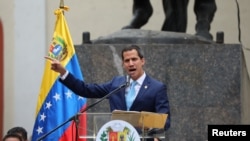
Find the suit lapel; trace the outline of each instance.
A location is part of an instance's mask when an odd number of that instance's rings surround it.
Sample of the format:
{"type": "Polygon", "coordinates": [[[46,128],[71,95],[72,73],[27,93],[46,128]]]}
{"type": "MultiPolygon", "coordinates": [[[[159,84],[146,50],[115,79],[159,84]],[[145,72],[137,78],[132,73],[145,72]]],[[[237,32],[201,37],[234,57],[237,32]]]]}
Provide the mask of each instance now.
{"type": "Polygon", "coordinates": [[[146,75],[145,79],[142,84],[142,86],[141,86],[139,91],[131,107],[131,110],[135,104],[136,105],[138,106],[137,103],[138,99],[142,99],[143,97],[143,96],[150,87],[150,80],[148,76],[146,75]]]}

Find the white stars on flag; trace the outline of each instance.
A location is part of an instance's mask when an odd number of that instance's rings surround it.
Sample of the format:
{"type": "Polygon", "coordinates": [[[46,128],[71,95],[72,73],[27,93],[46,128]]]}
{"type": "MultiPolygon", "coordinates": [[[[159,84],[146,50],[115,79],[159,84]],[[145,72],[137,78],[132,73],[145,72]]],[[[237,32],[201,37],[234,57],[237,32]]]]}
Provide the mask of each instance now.
{"type": "Polygon", "coordinates": [[[48,114],[54,113],[56,112],[55,109],[59,108],[56,106],[61,105],[61,102],[71,102],[76,100],[77,99],[79,101],[83,101],[84,99],[84,97],[78,96],[74,94],[71,90],[67,89],[63,90],[65,91],[59,92],[58,91],[53,93],[54,95],[49,96],[51,97],[47,97],[46,101],[45,101],[43,106],[44,106],[43,110],[40,111],[39,116],[38,123],[39,123],[37,127],[36,126],[36,131],[38,135],[41,135],[45,133],[43,132],[48,132],[47,129],[48,131],[47,127],[43,127],[43,125],[46,125],[47,120],[51,120],[50,117],[51,115],[48,114]]]}
{"type": "Polygon", "coordinates": [[[68,100],[70,98],[71,99],[72,98],[72,94],[73,94],[69,89],[65,94],[68,100]]]}
{"type": "Polygon", "coordinates": [[[46,109],[50,109],[50,108],[52,105],[50,101],[48,102],[46,102],[46,109]]]}
{"type": "Polygon", "coordinates": [[[38,127],[38,129],[36,130],[38,133],[38,135],[43,133],[43,127],[38,127]]]}
{"type": "Polygon", "coordinates": [[[84,100],[84,98],[80,96],[79,95],[78,100],[84,100]]]}
{"type": "Polygon", "coordinates": [[[45,121],[46,116],[45,116],[44,112],[41,116],[40,114],[40,121],[45,121]]]}
{"type": "Polygon", "coordinates": [[[57,92],[53,97],[56,101],[60,100],[61,99],[59,94],[57,92]]]}

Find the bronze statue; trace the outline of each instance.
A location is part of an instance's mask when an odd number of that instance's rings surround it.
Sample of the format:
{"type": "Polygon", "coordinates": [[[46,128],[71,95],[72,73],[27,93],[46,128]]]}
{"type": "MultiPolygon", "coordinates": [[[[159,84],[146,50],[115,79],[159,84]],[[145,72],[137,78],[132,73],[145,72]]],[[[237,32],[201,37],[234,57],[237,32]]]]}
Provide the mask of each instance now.
{"type": "MultiPolygon", "coordinates": [[[[182,32],[186,32],[187,22],[187,8],[189,0],[162,0],[165,16],[165,20],[161,30],[164,31],[182,32]]],[[[196,15],[196,19],[197,21],[195,26],[196,34],[197,35],[205,38],[211,40],[213,39],[213,36],[209,33],[210,29],[210,25],[212,21],[217,8],[215,1],[216,0],[195,0],[194,9],[194,11],[196,15]]],[[[121,29],[139,29],[144,25],[147,23],[153,12],[153,9],[150,0],[133,0],[133,16],[132,20],[129,25],[126,26],[121,29]]]]}

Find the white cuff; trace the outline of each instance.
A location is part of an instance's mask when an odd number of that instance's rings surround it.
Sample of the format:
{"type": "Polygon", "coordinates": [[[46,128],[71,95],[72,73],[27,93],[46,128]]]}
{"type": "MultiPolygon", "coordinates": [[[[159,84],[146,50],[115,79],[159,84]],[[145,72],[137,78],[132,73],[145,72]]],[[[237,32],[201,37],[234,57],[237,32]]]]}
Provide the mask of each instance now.
{"type": "Polygon", "coordinates": [[[69,71],[66,71],[64,75],[59,77],[62,79],[60,80],[65,80],[69,73],[69,71]]]}

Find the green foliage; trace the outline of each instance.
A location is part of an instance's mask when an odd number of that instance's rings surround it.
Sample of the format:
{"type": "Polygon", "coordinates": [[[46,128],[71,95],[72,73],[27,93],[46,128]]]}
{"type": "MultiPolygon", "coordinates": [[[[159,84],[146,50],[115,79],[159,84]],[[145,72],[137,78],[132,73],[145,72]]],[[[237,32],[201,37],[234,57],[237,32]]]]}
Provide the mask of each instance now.
{"type": "Polygon", "coordinates": [[[133,132],[132,135],[128,136],[128,141],[135,141],[135,137],[133,132]]]}
{"type": "Polygon", "coordinates": [[[103,131],[103,134],[102,132],[100,140],[103,141],[107,141],[107,132],[103,131]]]}

